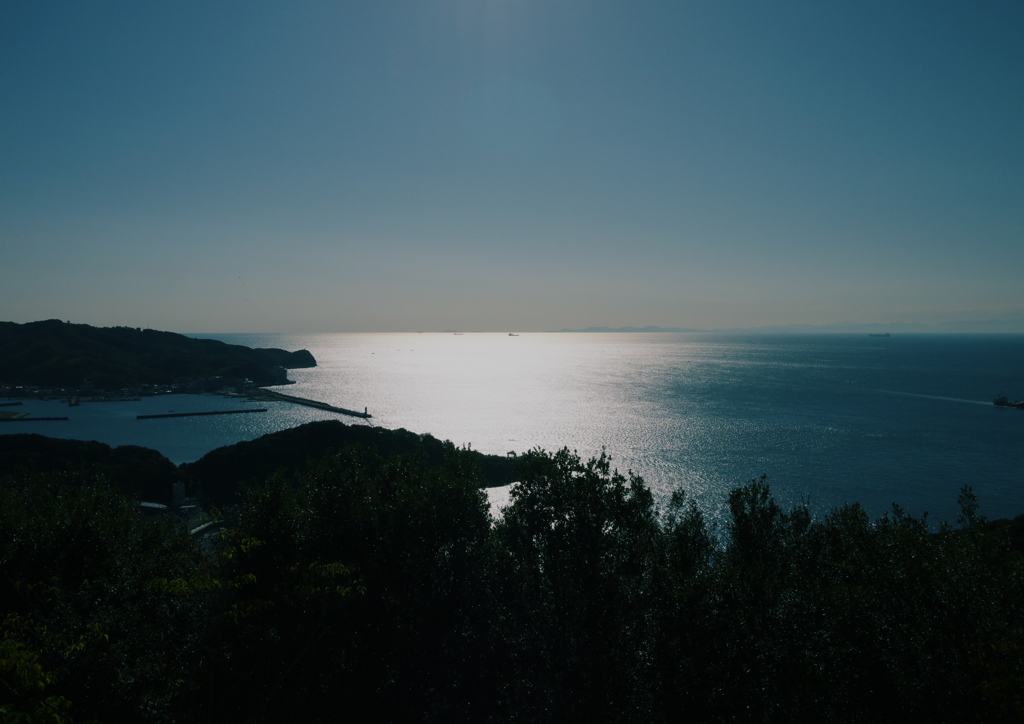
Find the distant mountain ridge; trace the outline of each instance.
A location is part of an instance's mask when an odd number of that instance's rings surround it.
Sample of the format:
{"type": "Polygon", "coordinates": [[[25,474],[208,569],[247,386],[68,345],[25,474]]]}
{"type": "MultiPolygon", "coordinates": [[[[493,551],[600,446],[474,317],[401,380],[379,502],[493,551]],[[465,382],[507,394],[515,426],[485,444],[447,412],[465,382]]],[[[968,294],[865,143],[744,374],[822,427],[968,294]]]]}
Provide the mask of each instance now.
{"type": "Polygon", "coordinates": [[[126,327],[103,328],[52,320],[21,324],[0,321],[0,383],[42,386],[77,387],[87,379],[98,388],[111,390],[146,384],[171,384],[183,378],[211,378],[248,379],[258,385],[287,383],[286,369],[315,367],[317,362],[307,350],[291,352],[279,349],[254,349],[210,339],[195,339],[176,333],[126,327]]]}
{"type": "Polygon", "coordinates": [[[852,333],[1012,333],[1019,334],[1024,333],[1024,319],[1007,320],[959,321],[932,324],[916,323],[857,323],[843,322],[824,325],[775,325],[758,327],[702,329],[678,327],[663,327],[651,325],[643,327],[591,327],[580,329],[550,330],[559,333],[728,333],[747,334],[852,333]]]}

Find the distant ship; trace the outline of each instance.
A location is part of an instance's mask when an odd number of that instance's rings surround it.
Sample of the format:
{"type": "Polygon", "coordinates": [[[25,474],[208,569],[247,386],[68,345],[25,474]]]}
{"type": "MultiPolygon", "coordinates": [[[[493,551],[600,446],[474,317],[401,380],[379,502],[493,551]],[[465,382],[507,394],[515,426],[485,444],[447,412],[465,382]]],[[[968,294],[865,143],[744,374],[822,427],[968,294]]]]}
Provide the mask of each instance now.
{"type": "Polygon", "coordinates": [[[509,334],[508,332],[508,336],[513,337],[519,336],[520,335],[516,334],[510,332],[509,334]]]}
{"type": "Polygon", "coordinates": [[[993,400],[993,405],[1001,407],[1013,407],[1021,409],[1024,409],[1024,401],[1019,400],[1015,401],[1010,401],[1007,397],[1000,395],[993,400]]]}
{"type": "Polygon", "coordinates": [[[884,333],[869,333],[869,336],[874,337],[890,337],[891,335],[890,333],[886,332],[884,333]]]}

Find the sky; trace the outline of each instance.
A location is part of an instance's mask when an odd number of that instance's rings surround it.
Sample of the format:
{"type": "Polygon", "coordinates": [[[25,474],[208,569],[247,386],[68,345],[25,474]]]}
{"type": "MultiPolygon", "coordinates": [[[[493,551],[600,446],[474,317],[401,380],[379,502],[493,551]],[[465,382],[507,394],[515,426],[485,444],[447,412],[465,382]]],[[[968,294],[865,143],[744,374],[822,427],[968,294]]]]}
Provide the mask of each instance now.
{"type": "Polygon", "coordinates": [[[18,322],[55,318],[101,326],[127,325],[185,332],[535,331],[594,326],[744,327],[806,324],[1024,319],[1024,2],[804,1],[413,0],[386,2],[96,2],[4,3],[0,9],[0,319],[18,322]]]}

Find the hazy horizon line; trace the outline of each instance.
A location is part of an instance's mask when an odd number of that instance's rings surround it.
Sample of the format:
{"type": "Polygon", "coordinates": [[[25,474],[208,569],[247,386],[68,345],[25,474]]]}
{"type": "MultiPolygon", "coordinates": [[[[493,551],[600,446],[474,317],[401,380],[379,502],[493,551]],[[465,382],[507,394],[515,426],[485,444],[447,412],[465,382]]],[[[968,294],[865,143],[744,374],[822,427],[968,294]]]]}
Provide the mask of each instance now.
{"type": "MultiPolygon", "coordinates": [[[[781,324],[744,327],[724,327],[706,328],[652,325],[638,326],[591,326],[579,328],[544,329],[491,329],[391,330],[247,331],[189,331],[180,333],[188,336],[230,334],[401,334],[420,333],[443,334],[541,334],[564,333],[661,333],[730,334],[869,333],[899,333],[903,334],[926,333],[997,333],[1024,334],[1024,318],[969,321],[964,320],[932,323],[912,322],[873,322],[869,323],[839,322],[824,324],[781,324]]],[[[159,329],[142,325],[115,324],[108,327],[132,327],[140,329],[159,329]]],[[[100,327],[87,323],[56,319],[35,322],[56,321],[100,327]]]]}
{"type": "Polygon", "coordinates": [[[666,327],[657,325],[612,327],[604,326],[537,330],[523,329],[457,329],[427,330],[389,330],[278,332],[195,332],[189,334],[365,334],[546,334],[573,333],[654,333],[743,334],[755,333],[770,334],[829,333],[878,333],[921,334],[938,333],[961,334],[990,334],[995,333],[1024,334],[1024,318],[1002,320],[960,321],[932,323],[910,322],[866,323],[838,322],[818,325],[802,324],[765,325],[750,327],[722,327],[716,328],[666,327]]]}

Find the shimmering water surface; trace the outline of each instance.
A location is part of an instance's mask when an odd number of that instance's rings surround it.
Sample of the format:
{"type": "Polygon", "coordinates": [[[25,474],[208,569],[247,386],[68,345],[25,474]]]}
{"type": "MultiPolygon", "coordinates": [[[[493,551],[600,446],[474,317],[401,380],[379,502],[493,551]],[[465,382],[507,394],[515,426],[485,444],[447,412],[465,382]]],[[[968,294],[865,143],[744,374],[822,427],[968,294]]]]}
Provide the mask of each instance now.
{"type": "MultiPolygon", "coordinates": [[[[286,392],[353,409],[369,408],[375,425],[424,432],[488,453],[568,446],[589,457],[605,447],[618,467],[640,473],[660,495],[682,486],[710,512],[719,512],[729,488],[765,473],[782,504],[807,501],[818,514],[844,502],[861,501],[872,515],[881,515],[894,500],[916,515],[928,510],[935,519],[955,520],[957,490],[967,483],[980,495],[983,513],[995,517],[1024,513],[1024,410],[994,408],[990,400],[998,393],[1024,398],[1024,336],[894,335],[725,336],[694,334],[463,334],[204,335],[247,346],[311,350],[319,367],[292,371],[286,392]]],[[[136,421],[138,412],[236,408],[248,404],[216,397],[173,396],[134,403],[98,403],[53,413],[37,402],[32,414],[72,414],[69,423],[5,423],[2,432],[24,431],[155,447],[176,462],[193,460],[215,447],[334,414],[282,403],[259,403],[268,413],[217,417],[136,421]]]]}

